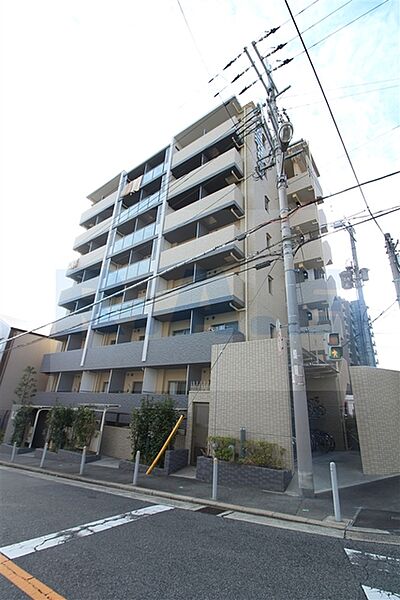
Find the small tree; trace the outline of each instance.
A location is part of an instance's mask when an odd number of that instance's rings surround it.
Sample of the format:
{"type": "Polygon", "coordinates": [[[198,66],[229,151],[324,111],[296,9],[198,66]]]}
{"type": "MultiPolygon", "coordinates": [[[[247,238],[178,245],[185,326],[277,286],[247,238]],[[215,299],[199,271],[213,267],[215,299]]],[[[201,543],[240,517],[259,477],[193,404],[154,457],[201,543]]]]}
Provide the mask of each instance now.
{"type": "MultiPolygon", "coordinates": [[[[134,457],[137,450],[141,452],[141,460],[146,464],[150,464],[160,450],[175,424],[177,417],[174,407],[174,403],[170,398],[163,401],[155,401],[147,399],[142,399],[140,408],[133,409],[131,419],[131,436],[132,456],[134,457]]],[[[173,447],[173,440],[171,440],[171,447],[173,447]]]]}
{"type": "Polygon", "coordinates": [[[27,366],[24,370],[22,376],[18,385],[14,392],[18,398],[20,404],[29,404],[32,397],[34,397],[37,391],[37,380],[36,378],[37,372],[35,368],[31,366],[27,366]]]}
{"type": "Polygon", "coordinates": [[[88,407],[80,406],[74,412],[72,430],[72,440],[74,448],[82,448],[89,445],[96,429],[96,418],[93,410],[88,407]]]}
{"type": "Polygon", "coordinates": [[[74,412],[72,408],[59,405],[55,405],[49,412],[47,419],[48,433],[48,439],[50,440],[52,449],[56,451],[64,446],[68,438],[68,429],[72,427],[74,418],[74,412]]]}
{"type": "Polygon", "coordinates": [[[20,448],[24,440],[27,427],[30,423],[33,412],[32,406],[26,405],[20,407],[15,416],[14,425],[14,430],[12,438],[12,443],[16,442],[17,446],[20,448]]]}

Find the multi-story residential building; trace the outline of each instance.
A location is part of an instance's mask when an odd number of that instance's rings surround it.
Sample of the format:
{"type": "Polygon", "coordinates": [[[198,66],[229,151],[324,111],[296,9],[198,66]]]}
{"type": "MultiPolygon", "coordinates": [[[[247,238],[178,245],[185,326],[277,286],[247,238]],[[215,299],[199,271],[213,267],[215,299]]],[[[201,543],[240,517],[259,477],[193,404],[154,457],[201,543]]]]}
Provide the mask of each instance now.
{"type": "MultiPolygon", "coordinates": [[[[126,422],[130,411],[145,394],[172,396],[180,409],[187,409],[190,390],[208,402],[206,397],[213,374],[212,348],[252,343],[278,337],[277,320],[285,333],[287,320],[283,268],[280,252],[280,226],[274,167],[266,169],[267,151],[258,109],[252,103],[242,107],[234,98],[175,136],[170,145],[131,170],[118,175],[88,196],[92,204],[81,216],[82,234],[74,241],[74,250],[80,255],[68,266],[67,275],[75,284],[62,292],[58,303],[71,314],[54,325],[51,335],[62,344],[62,351],[45,356],[41,370],[50,375],[47,391],[38,396],[38,402],[48,406],[55,402],[116,404],[106,420],[110,424],[116,420],[126,422]],[[272,223],[247,236],[243,233],[267,221],[272,223]],[[267,259],[273,261],[263,269],[254,267],[267,259]]],[[[322,194],[318,182],[318,172],[305,142],[298,142],[286,158],[290,209],[296,209],[291,218],[292,231],[303,243],[296,255],[296,265],[299,271],[299,301],[306,348],[320,356],[321,345],[307,347],[308,340],[324,332],[327,325],[331,281],[325,277],[325,265],[331,261],[329,245],[319,239],[321,215],[315,202],[322,194]]],[[[198,426],[208,425],[209,412],[205,407],[198,415],[198,426]]],[[[274,339],[268,343],[275,351],[277,344],[274,339]]],[[[286,424],[290,438],[291,418],[286,424]]],[[[282,385],[287,398],[289,387],[282,385]]]]}
{"type": "Polygon", "coordinates": [[[344,357],[350,366],[365,366],[376,367],[378,363],[375,341],[370,317],[365,309],[361,310],[359,300],[349,301],[336,296],[331,309],[338,320],[338,328],[342,338],[343,352],[344,357]]]}

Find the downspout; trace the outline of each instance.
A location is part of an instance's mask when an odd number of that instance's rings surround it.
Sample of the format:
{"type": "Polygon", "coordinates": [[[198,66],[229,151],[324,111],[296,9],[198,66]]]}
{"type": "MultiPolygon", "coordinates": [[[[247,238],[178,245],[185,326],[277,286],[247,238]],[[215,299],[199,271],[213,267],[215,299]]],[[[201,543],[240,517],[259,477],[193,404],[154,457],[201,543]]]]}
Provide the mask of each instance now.
{"type": "MultiPolygon", "coordinates": [[[[244,153],[244,191],[243,195],[244,199],[244,228],[246,232],[248,229],[248,199],[247,195],[248,187],[247,183],[248,177],[247,173],[248,171],[247,165],[248,155],[248,150],[247,145],[245,142],[243,151],[244,153]]],[[[249,292],[248,288],[249,284],[249,272],[246,268],[245,273],[245,306],[246,310],[245,315],[245,340],[249,342],[249,292]]],[[[248,236],[246,236],[244,241],[245,249],[245,260],[248,256],[248,236]]],[[[246,122],[247,115],[246,108],[244,108],[244,119],[246,122]]]]}

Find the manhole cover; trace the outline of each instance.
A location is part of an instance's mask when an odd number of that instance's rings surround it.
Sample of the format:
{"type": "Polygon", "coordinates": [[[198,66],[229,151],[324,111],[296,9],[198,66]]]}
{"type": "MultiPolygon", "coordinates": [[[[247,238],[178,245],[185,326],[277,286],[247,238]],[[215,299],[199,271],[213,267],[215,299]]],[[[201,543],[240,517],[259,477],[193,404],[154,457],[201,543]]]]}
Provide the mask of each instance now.
{"type": "Polygon", "coordinates": [[[223,513],[227,511],[226,510],[210,506],[206,506],[206,507],[201,508],[195,512],[199,512],[214,515],[218,515],[223,513]]]}
{"type": "Polygon", "coordinates": [[[365,509],[361,509],[353,525],[359,527],[377,529],[385,530],[400,534],[400,512],[392,511],[379,510],[365,509]]]}

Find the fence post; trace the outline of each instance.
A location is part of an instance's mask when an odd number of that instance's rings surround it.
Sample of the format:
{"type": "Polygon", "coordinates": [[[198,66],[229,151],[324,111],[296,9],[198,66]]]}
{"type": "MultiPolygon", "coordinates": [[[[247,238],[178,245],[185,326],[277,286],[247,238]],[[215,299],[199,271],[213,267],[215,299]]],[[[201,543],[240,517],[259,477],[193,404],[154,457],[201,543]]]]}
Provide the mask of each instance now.
{"type": "Polygon", "coordinates": [[[11,456],[11,462],[14,462],[16,453],[17,446],[17,442],[14,442],[12,449],[11,456]]]}
{"type": "Polygon", "coordinates": [[[336,466],[335,462],[330,462],[330,470],[332,490],[334,510],[335,520],[337,522],[341,521],[341,512],[339,495],[337,475],[336,466]]]}
{"type": "Polygon", "coordinates": [[[213,465],[212,484],[212,500],[217,500],[217,495],[218,475],[218,459],[214,457],[213,461],[213,465]]]}
{"type": "Polygon", "coordinates": [[[40,468],[43,468],[44,463],[46,455],[48,448],[48,442],[46,442],[44,446],[40,463],[40,468]]]}
{"type": "Polygon", "coordinates": [[[135,457],[135,461],[133,475],[133,485],[135,486],[137,485],[139,469],[140,461],[140,452],[139,449],[136,453],[135,457]]]}
{"type": "Polygon", "coordinates": [[[81,458],[80,469],[79,474],[82,475],[84,471],[84,467],[86,459],[86,446],[84,446],[83,449],[81,458]]]}

